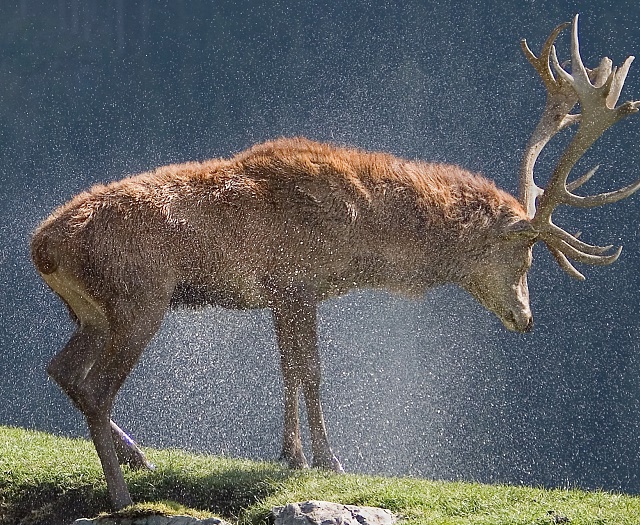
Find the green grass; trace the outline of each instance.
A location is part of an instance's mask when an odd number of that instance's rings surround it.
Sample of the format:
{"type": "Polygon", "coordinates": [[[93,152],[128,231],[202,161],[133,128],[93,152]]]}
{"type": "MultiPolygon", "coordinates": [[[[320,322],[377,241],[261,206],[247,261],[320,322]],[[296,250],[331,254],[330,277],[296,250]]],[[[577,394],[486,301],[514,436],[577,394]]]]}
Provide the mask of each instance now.
{"type": "MultiPolygon", "coordinates": [[[[291,471],[278,464],[190,454],[174,450],[145,450],[158,468],[154,471],[125,471],[132,498],[139,503],[126,510],[126,514],[185,514],[201,517],[216,515],[240,524],[267,523],[270,508],[290,502],[317,499],[351,504],[381,506],[405,517],[405,524],[462,525],[552,525],[562,516],[567,517],[570,525],[638,525],[640,521],[640,498],[603,492],[591,492],[429,481],[418,479],[335,474],[317,471],[291,471]]],[[[109,510],[107,491],[93,446],[89,441],[55,437],[44,433],[0,426],[0,525],[68,524],[78,517],[92,517],[109,510]]]]}

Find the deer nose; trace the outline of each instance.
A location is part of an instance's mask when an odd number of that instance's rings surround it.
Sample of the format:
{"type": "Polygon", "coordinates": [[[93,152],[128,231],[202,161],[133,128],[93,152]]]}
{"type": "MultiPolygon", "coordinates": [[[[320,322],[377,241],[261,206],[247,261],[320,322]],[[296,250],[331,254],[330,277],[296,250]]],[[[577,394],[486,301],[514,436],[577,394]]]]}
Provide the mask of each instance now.
{"type": "Polygon", "coordinates": [[[502,319],[503,323],[508,330],[523,333],[530,332],[533,327],[533,318],[530,312],[519,312],[509,311],[502,319]]]}
{"type": "Polygon", "coordinates": [[[514,316],[516,331],[523,333],[527,333],[531,331],[533,327],[533,318],[530,312],[522,312],[522,315],[519,316],[515,315],[514,316]]]}

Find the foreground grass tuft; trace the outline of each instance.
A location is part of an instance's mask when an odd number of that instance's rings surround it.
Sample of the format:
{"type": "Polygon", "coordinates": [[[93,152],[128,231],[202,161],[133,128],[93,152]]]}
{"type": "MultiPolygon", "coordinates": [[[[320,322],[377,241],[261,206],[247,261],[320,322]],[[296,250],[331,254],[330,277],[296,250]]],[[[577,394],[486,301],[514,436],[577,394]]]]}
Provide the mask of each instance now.
{"type": "Polygon", "coordinates": [[[200,519],[211,517],[211,513],[192,509],[173,501],[165,500],[160,501],[136,503],[117,512],[102,512],[97,517],[126,518],[133,519],[141,517],[152,516],[188,516],[200,519]]]}
{"type": "MultiPolygon", "coordinates": [[[[125,472],[133,500],[141,502],[117,514],[128,517],[152,514],[171,515],[189,515],[200,518],[219,516],[242,525],[267,523],[272,506],[312,499],[327,500],[348,504],[381,506],[403,516],[406,524],[462,525],[551,525],[564,522],[573,525],[637,525],[640,521],[640,498],[602,492],[591,492],[429,481],[417,479],[334,474],[316,471],[291,471],[278,464],[190,454],[174,450],[148,450],[148,457],[158,466],[155,471],[125,472]]],[[[77,518],[95,516],[109,511],[108,496],[99,463],[91,443],[85,440],[61,438],[29,430],[0,427],[0,525],[67,525],[77,518]]]]}

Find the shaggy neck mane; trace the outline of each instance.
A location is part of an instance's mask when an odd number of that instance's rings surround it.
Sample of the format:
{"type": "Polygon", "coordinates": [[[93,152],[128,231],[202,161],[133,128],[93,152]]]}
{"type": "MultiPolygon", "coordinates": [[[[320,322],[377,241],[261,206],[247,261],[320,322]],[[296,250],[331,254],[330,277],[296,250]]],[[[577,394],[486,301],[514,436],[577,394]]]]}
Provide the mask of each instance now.
{"type": "Polygon", "coordinates": [[[460,236],[487,229],[501,220],[526,219],[526,213],[518,201],[510,194],[496,187],[493,181],[454,165],[408,161],[385,153],[375,153],[314,142],[303,138],[275,140],[257,145],[231,159],[232,164],[242,168],[247,173],[274,173],[284,178],[304,176],[312,176],[327,179],[327,183],[342,178],[351,186],[357,197],[371,203],[380,200],[387,205],[386,213],[392,215],[399,204],[414,206],[416,215],[431,226],[454,231],[460,236]]]}

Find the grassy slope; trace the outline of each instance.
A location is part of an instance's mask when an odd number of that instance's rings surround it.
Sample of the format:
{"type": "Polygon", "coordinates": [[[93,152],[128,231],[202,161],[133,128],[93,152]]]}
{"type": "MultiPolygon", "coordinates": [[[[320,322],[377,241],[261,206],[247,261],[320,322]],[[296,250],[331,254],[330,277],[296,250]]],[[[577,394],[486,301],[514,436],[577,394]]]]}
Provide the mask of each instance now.
{"type": "MultiPolygon", "coordinates": [[[[275,463],[264,463],[190,454],[172,450],[162,451],[148,450],[148,456],[158,466],[154,472],[126,472],[127,480],[134,500],[150,502],[137,506],[138,511],[156,510],[168,513],[189,514],[202,517],[215,514],[240,523],[265,523],[271,507],[293,501],[320,499],[352,504],[383,506],[405,516],[408,524],[483,524],[536,525],[557,523],[559,515],[568,517],[570,525],[637,525],[640,521],[640,498],[607,493],[558,490],[551,491],[533,488],[425,481],[417,479],[343,475],[312,471],[290,471],[275,463]]],[[[91,443],[83,440],[64,439],[33,431],[0,427],[0,524],[67,524],[80,516],[94,516],[110,508],[99,464],[91,443]]]]}

